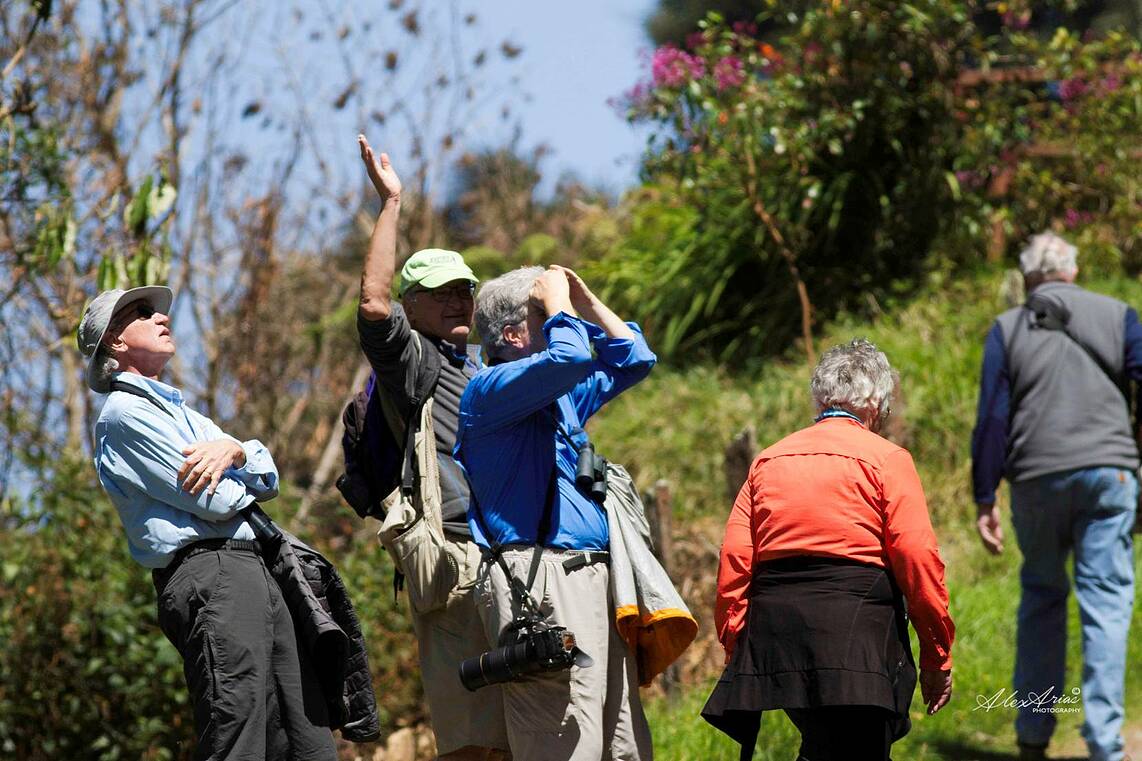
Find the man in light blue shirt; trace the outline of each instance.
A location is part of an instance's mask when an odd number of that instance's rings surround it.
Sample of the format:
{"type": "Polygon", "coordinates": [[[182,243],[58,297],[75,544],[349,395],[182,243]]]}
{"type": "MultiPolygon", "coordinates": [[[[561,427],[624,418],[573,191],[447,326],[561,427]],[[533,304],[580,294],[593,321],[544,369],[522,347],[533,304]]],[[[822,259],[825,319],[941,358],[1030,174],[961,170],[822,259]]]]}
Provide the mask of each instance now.
{"type": "Polygon", "coordinates": [[[87,383],[95,391],[109,395],[95,426],[95,465],[100,481],[120,514],[133,559],[151,570],[158,595],[159,625],[181,654],[199,736],[195,759],[279,759],[334,761],[336,753],[323,701],[303,701],[301,668],[292,621],[279,589],[262,562],[254,532],[241,511],[277,494],[278,473],[269,452],[257,441],[240,442],[185,405],[181,391],[157,380],[176,350],[167,314],[174,296],[166,287],[149,286],[101,293],[86,308],[78,333],[79,348],[88,359],[87,383]]]}
{"type": "Polygon", "coordinates": [[[507,574],[526,587],[548,624],[564,627],[575,635],[577,646],[595,661],[591,666],[578,659],[569,669],[536,674],[503,685],[509,742],[514,761],[596,761],[600,758],[647,761],[653,756],[649,730],[639,699],[636,661],[614,626],[615,608],[610,590],[608,522],[596,489],[577,486],[577,468],[588,440],[582,425],[609,401],[647,376],[656,360],[637,326],[623,322],[570,269],[531,267],[510,272],[485,284],[477,298],[476,323],[492,364],[472,378],[461,400],[456,458],[464,467],[471,486],[469,521],[475,541],[486,550],[476,583],[476,601],[490,648],[511,643],[522,602],[507,574]]]}

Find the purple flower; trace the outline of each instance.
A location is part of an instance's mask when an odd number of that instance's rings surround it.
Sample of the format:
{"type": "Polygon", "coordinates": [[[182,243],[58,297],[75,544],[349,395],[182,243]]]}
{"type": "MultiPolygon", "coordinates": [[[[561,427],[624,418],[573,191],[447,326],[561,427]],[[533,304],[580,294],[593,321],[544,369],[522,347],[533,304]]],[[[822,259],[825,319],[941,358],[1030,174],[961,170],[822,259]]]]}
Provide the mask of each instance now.
{"type": "Polygon", "coordinates": [[[1030,11],[1018,11],[1010,10],[1002,15],[1002,22],[1007,26],[1017,31],[1021,31],[1026,29],[1030,26],[1031,16],[1030,11]]]}
{"type": "Polygon", "coordinates": [[[745,78],[742,63],[737,57],[727,56],[716,63],[713,70],[717,90],[722,91],[741,85],[745,78]]]}
{"type": "Polygon", "coordinates": [[[706,40],[705,33],[700,31],[690,33],[686,36],[685,43],[686,47],[693,50],[705,44],[706,40]]]}
{"type": "Polygon", "coordinates": [[[1064,225],[1069,229],[1073,229],[1082,225],[1090,223],[1094,221],[1096,216],[1094,212],[1078,211],[1072,208],[1067,208],[1064,213],[1064,225]]]}
{"type": "Polygon", "coordinates": [[[1102,86],[1105,92],[1114,92],[1121,88],[1121,79],[1115,74],[1110,74],[1102,80],[1102,86]]]}
{"type": "Polygon", "coordinates": [[[1062,81],[1059,85],[1059,96],[1065,103],[1080,97],[1086,93],[1088,89],[1087,82],[1080,77],[1074,77],[1062,81]]]}
{"type": "Polygon", "coordinates": [[[756,36],[758,32],[758,28],[757,24],[749,21],[737,21],[732,24],[732,29],[736,34],[750,36],[756,36]]]}
{"type": "Polygon", "coordinates": [[[679,87],[690,80],[702,77],[705,73],[705,64],[699,57],[689,54],[670,45],[664,45],[656,50],[651,61],[651,69],[653,81],[656,86],[673,88],[679,87]]]}

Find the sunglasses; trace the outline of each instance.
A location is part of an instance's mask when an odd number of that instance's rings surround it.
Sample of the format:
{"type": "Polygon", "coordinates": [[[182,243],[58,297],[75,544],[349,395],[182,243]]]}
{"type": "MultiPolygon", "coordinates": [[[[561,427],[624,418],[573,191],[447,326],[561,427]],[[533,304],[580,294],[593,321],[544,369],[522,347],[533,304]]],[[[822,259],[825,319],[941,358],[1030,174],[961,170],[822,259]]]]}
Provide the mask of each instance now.
{"type": "Polygon", "coordinates": [[[147,320],[151,319],[156,312],[152,305],[145,301],[140,301],[125,308],[116,314],[112,322],[112,326],[118,329],[122,328],[138,319],[147,320]]]}
{"type": "Polygon", "coordinates": [[[425,289],[417,288],[413,290],[413,295],[418,296],[423,294],[429,296],[438,303],[446,303],[454,299],[463,301],[472,299],[474,295],[475,286],[471,284],[446,287],[442,287],[431,289],[425,289]]]}

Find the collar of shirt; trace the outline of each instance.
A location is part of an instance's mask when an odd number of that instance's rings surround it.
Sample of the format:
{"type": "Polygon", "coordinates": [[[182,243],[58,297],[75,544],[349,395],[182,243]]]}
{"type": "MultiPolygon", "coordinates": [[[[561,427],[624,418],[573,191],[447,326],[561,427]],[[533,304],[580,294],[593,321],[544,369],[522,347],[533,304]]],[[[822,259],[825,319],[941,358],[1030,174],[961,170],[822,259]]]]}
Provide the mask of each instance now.
{"type": "Polygon", "coordinates": [[[836,408],[829,408],[818,415],[814,422],[817,423],[830,419],[846,419],[856,423],[863,428],[866,425],[857,416],[845,410],[836,408]]]}
{"type": "Polygon", "coordinates": [[[469,344],[465,351],[460,351],[456,345],[444,339],[421,334],[430,342],[437,347],[444,357],[456,367],[464,367],[476,372],[483,368],[479,345],[469,344]]]}
{"type": "Polygon", "coordinates": [[[177,406],[183,406],[184,398],[180,390],[163,382],[142,376],[132,372],[117,372],[112,375],[112,380],[128,384],[154,395],[177,406]]]}

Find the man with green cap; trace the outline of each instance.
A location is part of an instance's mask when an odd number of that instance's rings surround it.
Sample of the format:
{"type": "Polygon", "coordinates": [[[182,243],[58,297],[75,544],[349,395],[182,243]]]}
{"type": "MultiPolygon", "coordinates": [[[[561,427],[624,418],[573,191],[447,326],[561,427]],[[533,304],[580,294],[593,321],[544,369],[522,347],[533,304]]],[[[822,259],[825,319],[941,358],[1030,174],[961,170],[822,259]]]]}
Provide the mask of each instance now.
{"type": "Polygon", "coordinates": [[[429,248],[410,255],[400,272],[399,303],[391,301],[402,185],[386,154],[375,155],[363,134],[358,137],[362,159],[383,206],[372,234],[362,276],[358,320],[361,346],[373,369],[385,417],[397,441],[406,441],[408,427],[415,427],[415,473],[410,494],[398,490],[386,500],[387,514],[379,536],[405,577],[417,640],[423,685],[441,759],[487,761],[510,758],[500,686],[473,693],[462,687],[457,673],[460,661],[481,654],[486,640],[472,593],[480,555],[467,523],[468,483],[452,455],[458,424],[460,396],[480,365],[478,350],[467,345],[474,315],[475,276],[457,252],[429,248]],[[426,398],[418,398],[424,387],[432,387],[426,398]]]}

